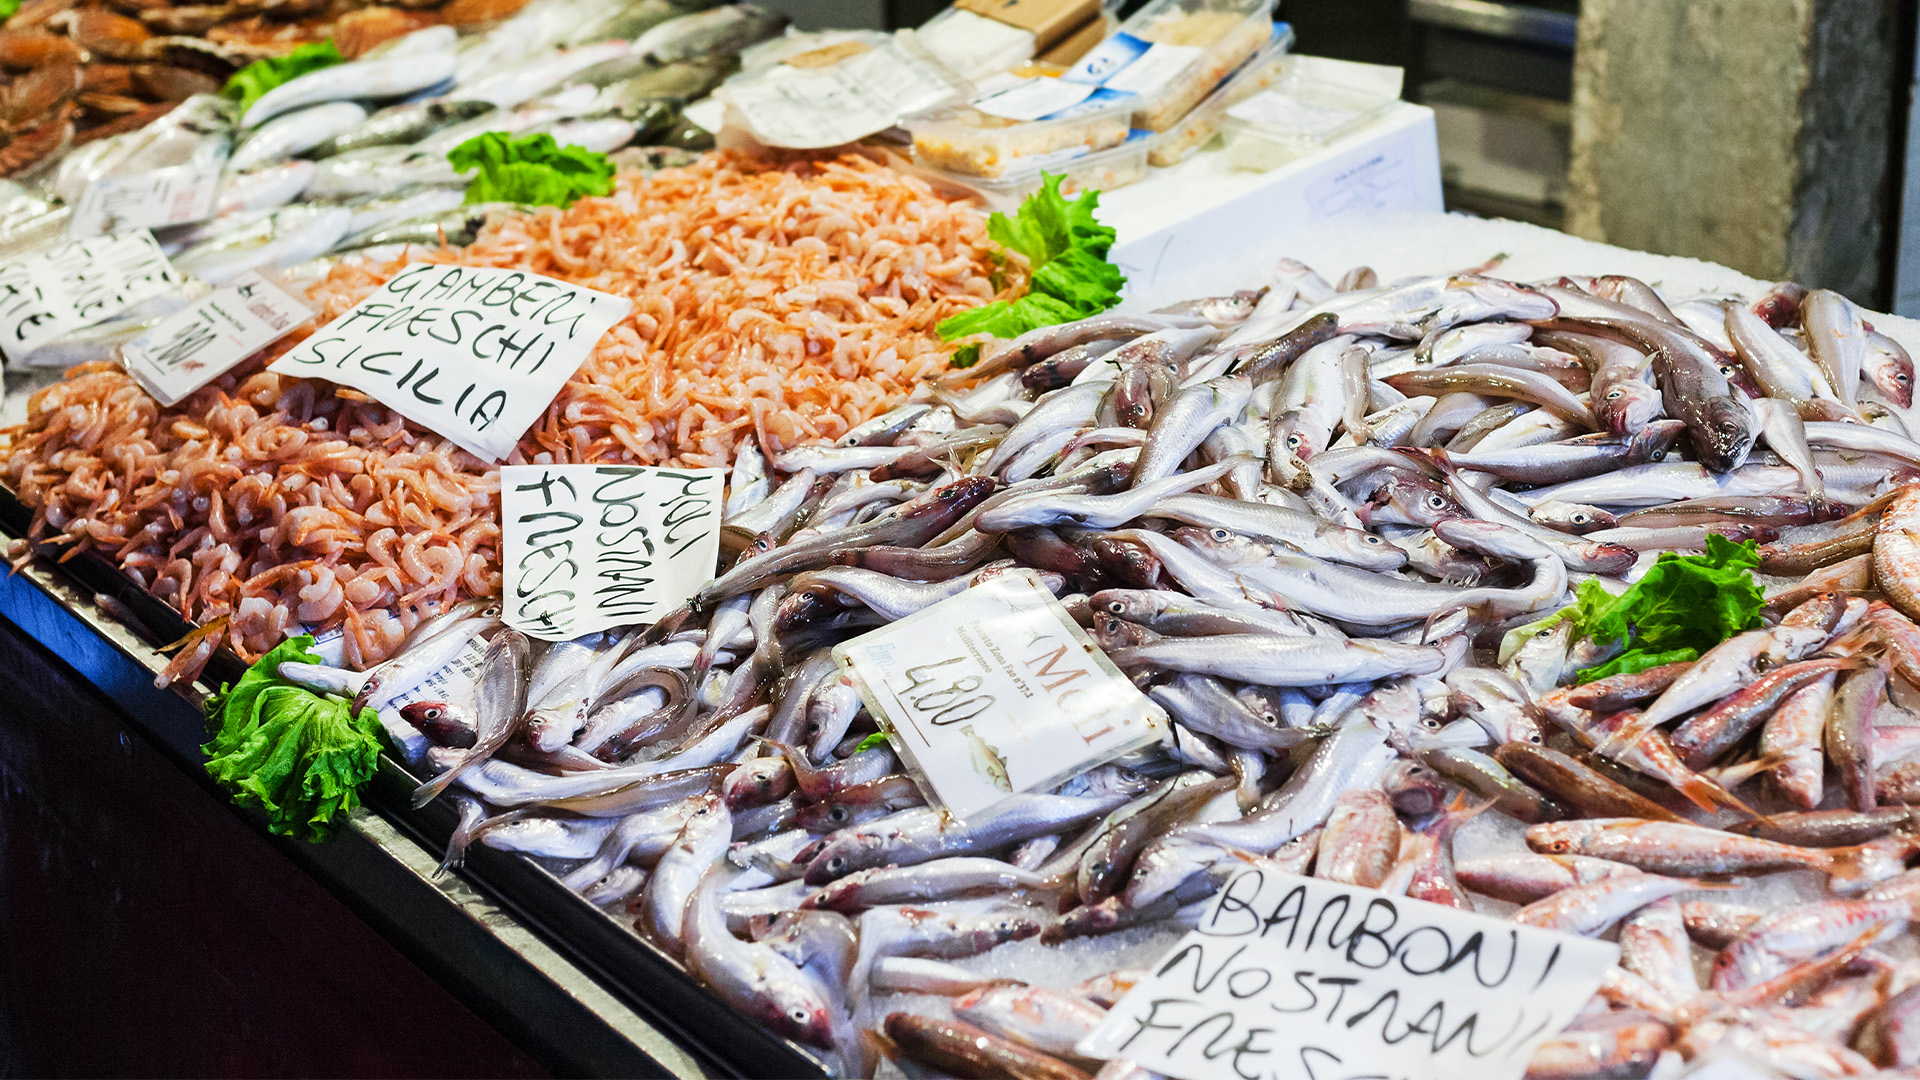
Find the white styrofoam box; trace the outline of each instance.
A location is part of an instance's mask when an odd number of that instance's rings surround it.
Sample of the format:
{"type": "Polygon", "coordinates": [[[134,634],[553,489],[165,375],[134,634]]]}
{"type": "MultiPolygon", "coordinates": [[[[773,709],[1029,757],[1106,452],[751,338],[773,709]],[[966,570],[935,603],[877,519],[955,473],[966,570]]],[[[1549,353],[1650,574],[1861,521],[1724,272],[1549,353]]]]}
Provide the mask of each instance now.
{"type": "Polygon", "coordinates": [[[1128,275],[1127,297],[1164,303],[1201,294],[1177,287],[1221,262],[1258,251],[1257,268],[1236,287],[1254,287],[1264,282],[1273,259],[1284,253],[1281,242],[1306,227],[1362,213],[1417,210],[1437,212],[1443,207],[1433,112],[1421,106],[1398,102],[1373,123],[1295,161],[1265,173],[1234,169],[1223,152],[1201,152],[1170,168],[1151,170],[1142,182],[1102,194],[1098,218],[1117,230],[1117,242],[1108,257],[1128,275]]]}

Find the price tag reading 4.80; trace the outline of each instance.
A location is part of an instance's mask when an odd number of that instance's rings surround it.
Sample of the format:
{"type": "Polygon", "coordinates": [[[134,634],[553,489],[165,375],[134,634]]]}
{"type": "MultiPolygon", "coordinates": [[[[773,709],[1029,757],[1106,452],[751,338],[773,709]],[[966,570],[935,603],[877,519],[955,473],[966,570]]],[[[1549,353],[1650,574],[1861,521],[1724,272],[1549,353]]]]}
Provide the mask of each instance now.
{"type": "Polygon", "coordinates": [[[988,809],[1012,794],[1048,787],[1162,737],[1166,715],[1135,688],[1094,645],[1033,571],[1006,573],[900,621],[837,646],[832,655],[855,680],[871,713],[891,730],[891,741],[932,801],[962,818],[988,809]]]}

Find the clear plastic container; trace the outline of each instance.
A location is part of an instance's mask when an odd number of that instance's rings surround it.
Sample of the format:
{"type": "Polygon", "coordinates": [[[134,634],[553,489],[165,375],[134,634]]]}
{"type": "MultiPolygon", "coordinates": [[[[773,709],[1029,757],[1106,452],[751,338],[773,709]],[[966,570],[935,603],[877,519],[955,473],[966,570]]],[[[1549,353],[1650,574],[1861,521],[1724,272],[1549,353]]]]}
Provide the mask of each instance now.
{"type": "Polygon", "coordinates": [[[1152,0],[1065,76],[1070,80],[1098,79],[1105,88],[1132,93],[1132,127],[1159,132],[1172,128],[1225,79],[1269,42],[1271,35],[1274,0],[1152,0]]]}
{"type": "Polygon", "coordinates": [[[1278,23],[1269,42],[1176,125],[1158,136],[1149,150],[1148,163],[1162,168],[1179,163],[1218,133],[1230,107],[1277,83],[1285,71],[1285,61],[1295,39],[1290,24],[1278,23]]]}
{"type": "Polygon", "coordinates": [[[946,8],[915,30],[904,32],[914,34],[924,49],[962,77],[975,82],[1012,70],[1041,55],[1050,55],[1062,45],[1084,33],[1096,34],[1095,43],[1115,31],[1119,21],[1114,13],[1122,0],[1086,0],[1079,13],[1062,12],[1062,21],[1083,15],[1065,34],[1052,31],[1045,52],[1039,52],[1035,32],[956,5],[946,8]]]}
{"type": "Polygon", "coordinates": [[[1037,119],[1018,119],[985,111],[979,105],[1015,112],[1030,99],[1034,110],[1048,109],[1047,101],[1058,91],[1070,97],[1081,91],[1051,75],[1016,73],[1002,85],[988,87],[993,92],[969,104],[948,105],[909,115],[900,122],[911,133],[915,160],[932,169],[986,179],[1060,166],[1075,158],[1119,146],[1129,137],[1130,99],[1095,88],[1078,102],[1065,104],[1037,119]]]}
{"type": "Polygon", "coordinates": [[[1398,78],[1389,84],[1373,73],[1399,71],[1312,57],[1289,56],[1283,59],[1281,75],[1275,83],[1227,108],[1223,125],[1230,162],[1239,168],[1266,171],[1308,154],[1331,141],[1374,122],[1398,97],[1398,78]]]}
{"type": "Polygon", "coordinates": [[[1042,186],[1042,173],[1063,175],[1062,192],[1070,196],[1087,189],[1103,191],[1112,190],[1141,180],[1147,172],[1147,155],[1154,141],[1151,133],[1136,131],[1121,145],[1044,167],[1024,168],[1015,173],[995,178],[963,175],[930,167],[923,162],[916,163],[917,170],[937,187],[962,188],[979,194],[992,209],[1010,211],[1042,186]]]}

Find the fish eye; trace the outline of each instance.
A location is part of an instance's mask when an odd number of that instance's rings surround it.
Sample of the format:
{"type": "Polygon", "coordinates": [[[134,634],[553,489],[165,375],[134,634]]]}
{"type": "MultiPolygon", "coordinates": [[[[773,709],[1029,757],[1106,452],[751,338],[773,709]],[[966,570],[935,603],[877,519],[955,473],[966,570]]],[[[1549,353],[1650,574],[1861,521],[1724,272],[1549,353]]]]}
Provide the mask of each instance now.
{"type": "Polygon", "coordinates": [[[1667,454],[1666,449],[1657,449],[1650,455],[1652,460],[1657,461],[1663,461],[1667,454]]]}
{"type": "Polygon", "coordinates": [[[1270,726],[1278,726],[1280,722],[1280,718],[1275,714],[1271,712],[1264,712],[1260,715],[1263,722],[1270,726]]]}
{"type": "Polygon", "coordinates": [[[808,1011],[803,1008],[795,1007],[787,1013],[789,1017],[796,1025],[806,1025],[810,1018],[808,1011]]]}
{"type": "Polygon", "coordinates": [[[1379,537],[1371,535],[1366,535],[1363,541],[1368,544],[1377,545],[1384,543],[1384,541],[1379,537]]]}
{"type": "Polygon", "coordinates": [[[1446,503],[1446,499],[1442,496],[1436,493],[1428,496],[1426,501],[1428,506],[1434,509],[1440,509],[1445,507],[1446,503]]]}
{"type": "Polygon", "coordinates": [[[1210,531],[1211,538],[1219,542],[1226,542],[1232,535],[1230,531],[1222,527],[1216,527],[1210,531]]]}
{"type": "Polygon", "coordinates": [[[837,873],[844,869],[846,862],[843,856],[835,856],[828,859],[825,865],[827,869],[831,872],[837,873]]]}
{"type": "Polygon", "coordinates": [[[1535,744],[1543,744],[1543,737],[1538,733],[1529,733],[1526,740],[1527,742],[1535,744]]]}
{"type": "Polygon", "coordinates": [[[442,715],[442,710],[437,707],[431,707],[423,711],[422,715],[426,719],[430,721],[439,719],[442,715]]]}
{"type": "Polygon", "coordinates": [[[849,815],[847,808],[843,805],[836,804],[829,809],[827,816],[830,821],[839,822],[845,821],[849,815]]]}
{"type": "Polygon", "coordinates": [[[1289,449],[1296,449],[1302,444],[1302,438],[1297,434],[1293,434],[1288,437],[1286,444],[1289,449]]]}
{"type": "Polygon", "coordinates": [[[1577,512],[1569,516],[1570,522],[1577,525],[1588,523],[1591,519],[1590,515],[1583,512],[1577,512]]]}
{"type": "Polygon", "coordinates": [[[1606,396],[1607,400],[1611,401],[1616,400],[1624,396],[1624,391],[1617,388],[1610,391],[1606,396]]]}
{"type": "Polygon", "coordinates": [[[1112,614],[1119,615],[1124,613],[1124,604],[1118,600],[1108,603],[1107,608],[1112,614]]]}
{"type": "Polygon", "coordinates": [[[1434,717],[1426,717],[1421,720],[1422,725],[1431,730],[1437,730],[1442,726],[1439,720],[1434,717]]]}
{"type": "Polygon", "coordinates": [[[1554,840],[1547,845],[1548,850],[1554,853],[1564,854],[1570,851],[1571,847],[1571,842],[1564,840],[1554,840]]]}
{"type": "Polygon", "coordinates": [[[1553,628],[1541,629],[1536,633],[1536,637],[1544,639],[1550,637],[1553,632],[1553,628]]]}

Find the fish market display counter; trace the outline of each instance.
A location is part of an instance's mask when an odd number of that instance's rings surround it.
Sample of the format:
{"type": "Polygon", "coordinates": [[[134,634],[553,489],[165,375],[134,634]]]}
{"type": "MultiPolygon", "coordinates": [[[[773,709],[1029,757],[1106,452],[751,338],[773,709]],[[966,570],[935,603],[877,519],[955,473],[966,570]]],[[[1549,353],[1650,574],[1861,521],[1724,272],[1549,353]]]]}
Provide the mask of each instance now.
{"type": "MultiPolygon", "coordinates": [[[[435,875],[454,816],[443,804],[410,811],[405,797],[417,783],[385,760],[361,810],[327,843],[265,838],[256,818],[247,827],[202,773],[200,693],[152,686],[167,659],[155,650],[185,624],[99,563],[36,560],[0,579],[0,690],[13,704],[0,748],[0,842],[9,870],[0,889],[0,915],[14,940],[0,985],[18,996],[0,1033],[0,1059],[28,1073],[447,1075],[818,1076],[818,1068],[719,1004],[530,862],[477,844],[461,874],[435,875]],[[92,1013],[119,994],[120,1008],[92,1013]]],[[[21,537],[28,518],[7,492],[0,530],[21,537]]],[[[238,676],[213,667],[207,681],[238,676]]]]}
{"type": "MultiPolygon", "coordinates": [[[[283,1072],[484,1072],[675,1076],[820,1076],[819,1062],[715,997],[641,939],[530,859],[476,843],[458,873],[436,876],[436,862],[452,831],[455,811],[444,801],[409,807],[418,778],[385,759],[361,809],[329,843],[273,842],[272,847],[365,923],[289,911],[246,964],[266,976],[334,965],[302,1023],[336,1026],[335,1040],[393,1041],[391,1055],[365,1049],[278,1063],[283,1072]],[[358,956],[384,951],[379,978],[358,956]]],[[[128,808],[128,820],[105,819],[100,835],[136,835],[135,803],[109,787],[123,772],[107,768],[51,768],[52,746],[97,712],[93,730],[114,731],[127,758],[152,757],[148,744],[194,784],[174,784],[181,801],[216,799],[202,771],[200,691],[155,690],[153,677],[167,665],[161,649],[191,629],[178,615],[91,554],[57,564],[48,552],[0,579],[0,654],[17,711],[6,728],[0,767],[9,773],[8,798],[128,808]]],[[[1571,265],[1591,274],[1626,273],[1681,294],[1762,292],[1764,284],[1712,264],[1624,251],[1530,226],[1433,213],[1352,213],[1326,224],[1220,250],[1207,264],[1142,261],[1131,282],[1128,307],[1145,310],[1184,297],[1215,295],[1266,277],[1283,254],[1325,267],[1372,266],[1382,280],[1490,265],[1510,280],[1548,279],[1571,265]]],[[[238,836],[231,816],[216,813],[218,827],[174,841],[191,856],[179,862],[227,887],[260,877],[256,868],[227,864],[223,832],[236,860],[259,836],[238,836]]],[[[274,1071],[275,1061],[203,1057],[144,1061],[148,1071],[274,1071]]],[[[8,493],[0,493],[0,530],[15,539],[26,535],[30,513],[8,493]]],[[[1920,351],[1920,323],[1875,315],[1876,328],[1920,351]]],[[[52,857],[1,828],[12,869],[52,857]]],[[[202,687],[238,678],[238,663],[224,654],[202,676],[202,687]]],[[[23,923],[17,896],[36,874],[9,874],[6,918],[23,923]]],[[[127,881],[122,904],[143,905],[154,895],[142,882],[127,881]]],[[[209,1014],[208,1035],[248,1029],[248,1024],[209,1014]]],[[[264,1001],[252,1026],[273,1032],[278,1011],[264,1001]]],[[[192,959],[235,987],[216,954],[192,959]]],[[[178,806],[153,806],[153,815],[175,817],[178,806]]],[[[0,1028],[0,1049],[21,1039],[0,1028]]]]}

